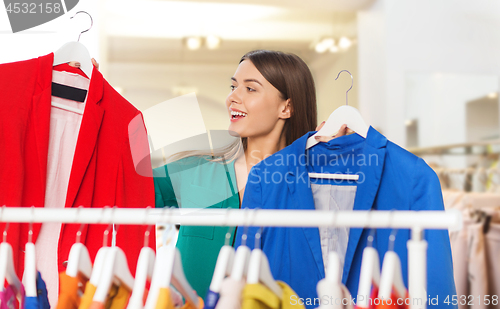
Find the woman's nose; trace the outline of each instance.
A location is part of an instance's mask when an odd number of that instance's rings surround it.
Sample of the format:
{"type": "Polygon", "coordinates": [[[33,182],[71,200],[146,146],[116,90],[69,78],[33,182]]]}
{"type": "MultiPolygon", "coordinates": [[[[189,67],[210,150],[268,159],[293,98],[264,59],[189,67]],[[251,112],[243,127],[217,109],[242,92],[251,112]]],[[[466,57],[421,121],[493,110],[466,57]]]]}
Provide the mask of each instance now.
{"type": "Polygon", "coordinates": [[[228,96],[229,103],[232,103],[241,104],[241,99],[238,93],[237,89],[236,89],[228,96]]]}

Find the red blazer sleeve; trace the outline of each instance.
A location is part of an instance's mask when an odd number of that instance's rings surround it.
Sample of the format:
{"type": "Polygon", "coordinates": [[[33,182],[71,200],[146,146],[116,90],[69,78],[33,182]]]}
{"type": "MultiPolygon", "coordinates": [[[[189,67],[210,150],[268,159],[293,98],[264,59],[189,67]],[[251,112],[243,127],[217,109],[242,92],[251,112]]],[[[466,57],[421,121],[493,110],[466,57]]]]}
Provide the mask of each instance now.
{"type": "MultiPolygon", "coordinates": [[[[122,148],[117,180],[116,204],[118,207],[131,208],[143,208],[150,207],[154,210],[155,202],[154,185],[147,133],[141,112],[139,112],[131,121],[128,127],[128,137],[122,148]]],[[[145,239],[145,233],[148,227],[143,225],[126,225],[126,232],[120,232],[120,227],[117,232],[117,246],[121,247],[126,253],[131,271],[135,272],[137,260],[145,239]]],[[[155,250],[155,246],[156,240],[153,226],[150,233],[148,246],[155,250]]]]}

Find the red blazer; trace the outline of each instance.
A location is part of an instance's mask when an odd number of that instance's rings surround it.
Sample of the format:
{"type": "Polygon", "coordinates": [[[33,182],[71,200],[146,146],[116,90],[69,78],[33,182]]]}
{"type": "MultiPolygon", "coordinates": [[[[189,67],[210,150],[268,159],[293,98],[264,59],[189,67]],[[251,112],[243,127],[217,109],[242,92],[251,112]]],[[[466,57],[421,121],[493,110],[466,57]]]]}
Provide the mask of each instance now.
{"type": "MultiPolygon", "coordinates": [[[[99,71],[93,68],[87,100],[75,152],[65,207],[97,207],[114,206],[132,208],[154,207],[155,198],[148,142],[142,114],[111,87],[99,71]]],[[[51,89],[52,69],[85,75],[81,70],[64,64],[53,67],[53,53],[33,59],[0,65],[0,206],[44,207],[51,104],[51,89]]],[[[116,244],[126,252],[131,272],[135,273],[137,259],[144,240],[145,226],[122,225],[118,227],[116,244]]],[[[16,224],[10,223],[7,240],[14,248],[14,261],[18,275],[22,275],[24,268],[24,247],[28,238],[29,224],[16,224]]],[[[70,249],[80,228],[80,224],[63,224],[59,241],[58,262],[59,271],[64,270],[70,249]]],[[[88,225],[84,227],[81,240],[87,247],[93,260],[103,241],[103,233],[107,225],[88,225]]],[[[33,224],[33,241],[36,241],[41,224],[33,224]]],[[[155,248],[154,232],[150,238],[149,247],[155,248]]],[[[0,224],[0,234],[5,230],[5,224],[0,224]]]]}

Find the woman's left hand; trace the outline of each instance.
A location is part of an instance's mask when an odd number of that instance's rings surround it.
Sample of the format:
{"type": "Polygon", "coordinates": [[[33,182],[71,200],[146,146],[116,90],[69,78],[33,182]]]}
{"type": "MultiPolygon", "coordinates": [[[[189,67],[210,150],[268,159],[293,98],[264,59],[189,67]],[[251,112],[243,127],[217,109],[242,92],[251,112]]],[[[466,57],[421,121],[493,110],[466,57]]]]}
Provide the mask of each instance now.
{"type": "MultiPolygon", "coordinates": [[[[337,137],[338,137],[350,134],[354,132],[348,128],[346,124],[343,124],[336,135],[330,136],[317,136],[315,137],[318,142],[327,142],[337,137]]],[[[316,129],[316,131],[318,131],[324,126],[325,122],[324,120],[316,129]]]]}

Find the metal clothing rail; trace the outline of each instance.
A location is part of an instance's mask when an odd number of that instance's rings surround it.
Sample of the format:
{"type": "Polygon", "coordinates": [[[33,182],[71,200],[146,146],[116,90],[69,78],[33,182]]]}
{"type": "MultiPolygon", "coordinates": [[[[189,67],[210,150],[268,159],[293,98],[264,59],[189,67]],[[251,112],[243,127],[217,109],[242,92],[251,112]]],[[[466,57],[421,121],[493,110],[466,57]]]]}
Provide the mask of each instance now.
{"type": "Polygon", "coordinates": [[[357,228],[409,228],[418,230],[427,229],[441,229],[460,230],[462,225],[462,217],[460,212],[455,210],[437,211],[331,211],[309,210],[273,210],[261,209],[253,210],[245,209],[167,208],[158,209],[132,208],[66,208],[62,209],[29,207],[0,207],[0,222],[35,223],[57,222],[61,223],[100,224],[142,224],[147,225],[161,223],[167,223],[185,225],[208,226],[261,226],[284,227],[324,227],[333,226],[357,228]]]}
{"type": "Polygon", "coordinates": [[[409,293],[411,297],[410,309],[425,309],[427,297],[427,242],[422,239],[422,230],[427,229],[440,229],[459,230],[462,226],[462,217],[460,212],[456,210],[436,211],[329,211],[309,210],[221,209],[191,208],[187,209],[169,208],[157,209],[131,208],[66,208],[62,209],[27,207],[0,207],[0,222],[35,223],[57,222],[61,223],[88,224],[152,224],[163,223],[204,226],[262,226],[285,227],[327,227],[332,226],[358,228],[408,228],[412,230],[412,236],[408,243],[408,277],[409,293]]]}

